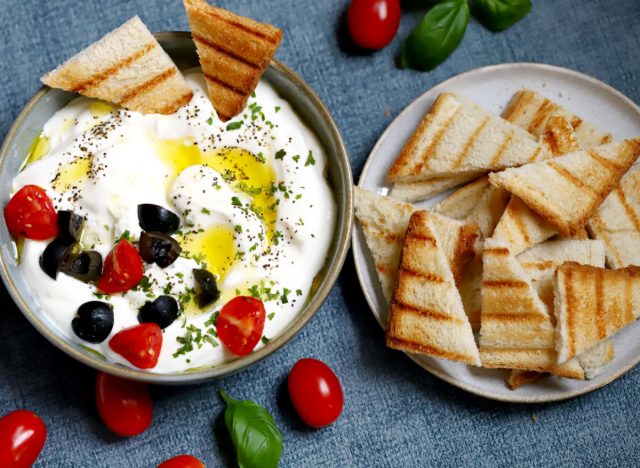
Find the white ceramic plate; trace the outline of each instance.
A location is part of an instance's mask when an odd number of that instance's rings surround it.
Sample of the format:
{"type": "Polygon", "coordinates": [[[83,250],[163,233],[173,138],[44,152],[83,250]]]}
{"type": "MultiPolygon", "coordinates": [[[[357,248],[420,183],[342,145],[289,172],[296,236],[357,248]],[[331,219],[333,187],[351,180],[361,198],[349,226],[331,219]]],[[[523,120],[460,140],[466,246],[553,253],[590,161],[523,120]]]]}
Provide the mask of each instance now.
{"type": "MultiPolygon", "coordinates": [[[[603,130],[611,132],[616,140],[640,135],[640,108],[619,92],[598,80],[571,70],[542,64],[517,63],[484,67],[458,75],[432,88],[409,105],[390,125],[375,145],[362,172],[358,186],[386,196],[390,188],[386,175],[392,163],[436,98],[442,92],[453,91],[471,99],[489,111],[500,114],[515,92],[525,87],[537,91],[603,130]]],[[[547,377],[534,384],[512,391],[505,384],[506,371],[477,368],[458,363],[407,353],[410,358],[430,373],[456,386],[472,393],[496,400],[527,403],[557,401],[577,396],[597,389],[621,376],[640,361],[640,323],[636,322],[622,331],[614,337],[616,358],[606,366],[601,375],[591,381],[578,381],[553,377],[547,377]]],[[[378,322],[385,328],[388,320],[388,309],[360,226],[353,230],[352,246],[357,273],[366,298],[378,322]]],[[[443,194],[416,205],[429,208],[447,195],[443,194]]]]}

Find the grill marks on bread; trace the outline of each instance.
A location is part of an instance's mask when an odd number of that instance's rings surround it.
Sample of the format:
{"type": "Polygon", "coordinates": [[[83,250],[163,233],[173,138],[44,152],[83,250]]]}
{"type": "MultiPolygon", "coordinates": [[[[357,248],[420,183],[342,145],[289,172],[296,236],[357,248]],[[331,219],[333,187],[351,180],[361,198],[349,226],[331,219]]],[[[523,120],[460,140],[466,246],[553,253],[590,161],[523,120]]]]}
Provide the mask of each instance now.
{"type": "Polygon", "coordinates": [[[190,101],[193,94],[191,89],[173,62],[139,18],[135,17],[71,58],[54,70],[42,77],[42,81],[49,86],[79,93],[86,96],[110,101],[132,110],[144,113],[171,114],[190,101]]]}
{"type": "Polygon", "coordinates": [[[224,121],[234,117],[242,111],[264,72],[268,67],[280,44],[282,32],[279,28],[234,14],[226,10],[208,5],[205,0],[184,0],[184,3],[210,96],[220,119],[224,121]]]}
{"type": "Polygon", "coordinates": [[[633,266],[622,269],[611,270],[568,262],[561,266],[557,272],[555,288],[555,311],[558,321],[558,330],[556,342],[560,362],[564,362],[592,348],[630,323],[640,316],[640,267],[633,266]]]}
{"type": "Polygon", "coordinates": [[[460,176],[466,173],[480,173],[526,163],[540,152],[540,146],[528,133],[497,116],[491,115],[469,100],[453,93],[442,93],[437,99],[414,133],[389,171],[389,180],[402,183],[424,181],[438,177],[460,176]]]}
{"type": "Polygon", "coordinates": [[[480,361],[472,330],[466,315],[450,268],[440,243],[437,231],[431,220],[431,216],[437,216],[424,211],[416,211],[411,217],[402,249],[397,283],[391,303],[389,325],[387,333],[387,346],[394,348],[462,362],[479,366],[480,361]]]}

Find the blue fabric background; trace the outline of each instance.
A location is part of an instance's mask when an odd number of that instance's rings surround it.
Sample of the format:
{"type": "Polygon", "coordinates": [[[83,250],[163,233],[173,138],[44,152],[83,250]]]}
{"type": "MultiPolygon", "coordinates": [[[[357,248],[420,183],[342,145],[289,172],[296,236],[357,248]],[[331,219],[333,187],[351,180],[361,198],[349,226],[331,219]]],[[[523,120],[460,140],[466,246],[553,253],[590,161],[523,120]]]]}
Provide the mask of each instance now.
{"type": "MultiPolygon", "coordinates": [[[[199,457],[211,467],[233,462],[233,452],[222,421],[223,404],[215,392],[222,386],[237,398],[250,398],[269,408],[285,436],[282,466],[495,466],[500,465],[615,466],[640,465],[640,369],[636,369],[601,390],[570,401],[546,405],[523,406],[493,402],[462,392],[429,375],[400,353],[384,348],[382,333],[362,296],[350,256],[330,297],[308,326],[284,349],[249,370],[217,382],[189,387],[153,387],[155,417],[151,430],[133,439],[116,438],[103,426],[94,407],[93,371],[80,365],[50,345],[28,324],[0,286],[0,415],[22,406],[38,412],[49,426],[49,438],[38,462],[41,466],[153,466],[171,455],[187,452],[199,457]],[[283,384],[293,362],[307,355],[325,360],[340,375],[346,394],[345,408],[339,423],[320,431],[306,429],[290,407],[283,384]]],[[[277,57],[305,78],[326,102],[345,137],[356,178],[377,138],[395,115],[419,95],[442,80],[469,69],[502,62],[533,61],[573,68],[605,81],[636,101],[640,101],[640,2],[636,0],[537,0],[527,19],[504,33],[492,34],[472,19],[462,44],[449,60],[429,74],[401,70],[393,65],[401,40],[421,18],[420,0],[405,5],[400,32],[389,48],[372,55],[354,54],[341,25],[348,0],[223,0],[216,2],[235,11],[283,27],[284,40],[277,57]]],[[[152,31],[188,29],[180,0],[0,0],[0,138],[4,138],[16,114],[39,86],[39,76],[135,14],[140,15],[152,31]]]]}

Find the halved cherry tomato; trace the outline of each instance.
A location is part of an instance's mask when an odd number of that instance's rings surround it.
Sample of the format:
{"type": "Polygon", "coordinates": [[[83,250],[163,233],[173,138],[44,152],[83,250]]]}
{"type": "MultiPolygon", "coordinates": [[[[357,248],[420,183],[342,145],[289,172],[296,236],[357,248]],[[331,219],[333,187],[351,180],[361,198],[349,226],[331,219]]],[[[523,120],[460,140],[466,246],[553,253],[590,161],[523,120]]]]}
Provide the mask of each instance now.
{"type": "Polygon", "coordinates": [[[157,468],[205,468],[204,463],[197,458],[193,456],[189,455],[180,455],[165,461],[157,466],[157,468]]]}
{"type": "Polygon", "coordinates": [[[102,275],[95,286],[102,292],[108,294],[112,294],[125,292],[135,287],[141,280],[144,273],[143,260],[134,246],[128,240],[120,240],[113,249],[107,256],[104,262],[103,271],[102,275]]]}
{"type": "Polygon", "coordinates": [[[237,355],[242,356],[251,353],[261,338],[264,328],[266,313],[263,302],[252,297],[244,296],[238,296],[231,300],[223,306],[219,314],[216,324],[218,336],[231,352],[237,355]]]}
{"type": "Polygon", "coordinates": [[[308,425],[315,428],[320,428],[330,424],[337,420],[341,413],[344,403],[343,391],[339,380],[336,375],[326,364],[316,359],[305,358],[298,361],[293,367],[288,377],[288,389],[291,400],[297,412],[303,421],[308,425]]]}
{"type": "Polygon", "coordinates": [[[5,208],[4,213],[6,223],[11,234],[17,238],[26,238],[36,240],[44,240],[52,238],[56,236],[58,231],[57,218],[57,214],[51,200],[44,189],[35,185],[26,185],[17,192],[13,196],[5,208]]]}
{"type": "Polygon", "coordinates": [[[103,373],[98,373],[95,386],[96,403],[99,414],[106,426],[116,434],[127,437],[135,436],[143,432],[152,424],[152,400],[147,385],[103,373]]]}
{"type": "Polygon", "coordinates": [[[347,13],[347,19],[349,31],[354,42],[361,47],[369,49],[379,49],[384,47],[392,41],[397,32],[400,23],[401,9],[399,0],[352,0],[352,1],[347,13]]]}
{"type": "Polygon", "coordinates": [[[156,323],[145,323],[122,330],[112,337],[109,343],[111,349],[122,356],[132,364],[137,367],[143,369],[149,369],[155,367],[158,361],[162,345],[163,337],[161,328],[156,323]]]}
{"type": "Polygon", "coordinates": [[[16,410],[0,418],[0,466],[4,468],[16,468],[29,467],[35,462],[42,450],[47,436],[47,431],[43,421],[35,413],[25,410],[16,410]]]}

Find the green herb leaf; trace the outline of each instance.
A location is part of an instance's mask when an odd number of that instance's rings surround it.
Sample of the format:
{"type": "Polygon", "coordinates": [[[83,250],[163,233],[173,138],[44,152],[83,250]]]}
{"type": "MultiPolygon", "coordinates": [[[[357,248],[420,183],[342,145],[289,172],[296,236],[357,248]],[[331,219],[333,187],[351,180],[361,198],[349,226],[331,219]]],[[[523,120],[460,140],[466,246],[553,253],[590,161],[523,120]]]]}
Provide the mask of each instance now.
{"type": "Polygon", "coordinates": [[[276,152],[275,157],[276,160],[280,159],[280,160],[284,159],[285,155],[286,155],[286,151],[283,149],[281,149],[276,152]]]}
{"type": "Polygon", "coordinates": [[[466,0],[444,0],[436,5],[425,15],[423,19],[404,42],[401,49],[400,64],[403,68],[411,68],[422,71],[427,71],[431,70],[444,61],[459,45],[464,35],[470,16],[469,8],[466,0]]]}
{"type": "Polygon", "coordinates": [[[226,128],[227,131],[235,130],[240,129],[244,122],[242,121],[235,121],[237,122],[232,122],[227,125],[226,128]]]}
{"type": "Polygon", "coordinates": [[[481,22],[488,28],[495,31],[500,31],[505,30],[524,18],[530,12],[532,5],[530,0],[475,0],[472,5],[474,14],[480,22],[481,22]]]}
{"type": "Polygon", "coordinates": [[[241,401],[232,398],[223,390],[218,391],[222,398],[227,404],[225,415],[225,423],[236,449],[238,465],[242,468],[262,467],[267,468],[278,466],[283,447],[282,436],[272,416],[266,409],[255,403],[247,400],[241,401]]]}
{"type": "Polygon", "coordinates": [[[316,162],[313,156],[313,154],[311,150],[310,149],[307,158],[305,162],[305,166],[314,165],[315,165],[315,161],[316,162]]]}

